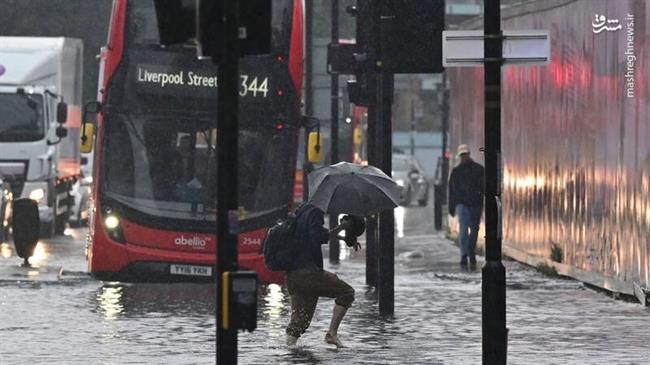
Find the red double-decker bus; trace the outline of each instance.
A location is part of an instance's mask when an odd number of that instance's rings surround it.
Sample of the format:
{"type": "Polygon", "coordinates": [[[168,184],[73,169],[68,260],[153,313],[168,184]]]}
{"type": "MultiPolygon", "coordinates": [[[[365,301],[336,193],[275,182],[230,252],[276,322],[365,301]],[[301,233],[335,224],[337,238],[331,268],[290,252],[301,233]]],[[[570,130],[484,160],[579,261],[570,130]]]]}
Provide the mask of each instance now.
{"type": "MultiPolygon", "coordinates": [[[[107,45],[101,51],[98,101],[101,109],[97,117],[93,203],[87,252],[89,272],[101,279],[139,281],[210,280],[214,278],[216,239],[217,67],[209,61],[197,61],[195,48],[186,45],[160,46],[154,0],[114,0],[107,45]]],[[[269,226],[286,214],[292,202],[300,114],[303,50],[303,0],[273,0],[272,5],[272,52],[268,55],[244,57],[240,63],[239,203],[244,214],[238,246],[240,267],[255,270],[262,282],[280,282],[283,276],[264,268],[261,244],[269,226]]]]}

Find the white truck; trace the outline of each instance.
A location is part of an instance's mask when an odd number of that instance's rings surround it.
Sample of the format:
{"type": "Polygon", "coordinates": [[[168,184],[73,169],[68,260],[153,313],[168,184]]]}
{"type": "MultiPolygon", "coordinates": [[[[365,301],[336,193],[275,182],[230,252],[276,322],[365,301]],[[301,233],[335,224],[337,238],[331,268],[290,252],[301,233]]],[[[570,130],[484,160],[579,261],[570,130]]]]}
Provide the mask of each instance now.
{"type": "Polygon", "coordinates": [[[0,37],[0,178],[10,184],[14,199],[29,198],[37,202],[42,236],[49,237],[63,232],[73,204],[71,193],[72,186],[80,177],[80,137],[82,87],[83,43],[80,39],[41,37],[0,37]]]}

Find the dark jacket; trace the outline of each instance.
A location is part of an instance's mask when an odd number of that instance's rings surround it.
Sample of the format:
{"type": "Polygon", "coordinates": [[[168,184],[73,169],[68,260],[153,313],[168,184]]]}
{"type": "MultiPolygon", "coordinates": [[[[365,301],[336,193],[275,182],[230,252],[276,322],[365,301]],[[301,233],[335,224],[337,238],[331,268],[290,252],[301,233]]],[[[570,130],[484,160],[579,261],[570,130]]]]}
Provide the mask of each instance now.
{"type": "Polygon", "coordinates": [[[484,167],[470,159],[468,162],[462,163],[457,166],[452,170],[449,182],[449,199],[448,204],[449,212],[453,217],[456,205],[461,204],[472,207],[483,207],[484,181],[484,167]]]}
{"type": "Polygon", "coordinates": [[[329,242],[328,231],[324,226],[324,214],[321,210],[310,204],[307,204],[298,208],[296,212],[298,215],[296,222],[296,232],[299,240],[300,248],[295,267],[295,269],[312,268],[316,268],[323,269],[323,259],[321,245],[329,242]]]}

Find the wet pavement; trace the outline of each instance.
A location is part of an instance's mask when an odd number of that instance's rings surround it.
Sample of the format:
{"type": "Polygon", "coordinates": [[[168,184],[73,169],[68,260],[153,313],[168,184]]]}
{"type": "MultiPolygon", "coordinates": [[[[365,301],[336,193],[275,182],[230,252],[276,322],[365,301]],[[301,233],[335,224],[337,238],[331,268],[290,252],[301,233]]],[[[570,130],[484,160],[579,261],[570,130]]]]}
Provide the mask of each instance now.
{"type": "MultiPolygon", "coordinates": [[[[10,243],[0,245],[0,364],[123,364],[127,363],[210,364],[215,362],[215,288],[206,284],[132,284],[99,282],[85,274],[84,229],[68,230],[68,236],[39,243],[31,268],[21,267],[10,243]]],[[[310,328],[293,350],[284,346],[284,330],[290,311],[286,289],[277,285],[261,286],[259,299],[258,330],[239,335],[239,364],[481,364],[481,271],[462,271],[457,264],[458,248],[432,229],[431,206],[397,209],[398,236],[396,240],[395,317],[389,320],[379,318],[375,292],[365,286],[365,262],[363,251],[355,252],[343,248],[341,265],[331,266],[326,261],[326,269],[336,272],[356,289],[356,301],[341,325],[340,336],[349,348],[337,350],[323,343],[333,304],[332,300],[321,299],[310,328]]],[[[510,364],[650,364],[650,308],[610,297],[571,280],[547,277],[528,267],[511,261],[504,261],[507,272],[508,360],[510,364]]]]}

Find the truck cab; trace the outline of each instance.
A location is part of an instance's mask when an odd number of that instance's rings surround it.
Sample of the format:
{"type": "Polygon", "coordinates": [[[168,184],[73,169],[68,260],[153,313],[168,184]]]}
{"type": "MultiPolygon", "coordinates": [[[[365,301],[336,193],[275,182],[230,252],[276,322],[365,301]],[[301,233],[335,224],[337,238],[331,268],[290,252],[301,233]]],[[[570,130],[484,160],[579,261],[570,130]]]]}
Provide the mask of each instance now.
{"type": "Polygon", "coordinates": [[[80,122],[82,45],[80,40],[64,38],[14,37],[0,37],[0,136],[0,178],[10,184],[14,199],[27,198],[37,201],[42,236],[49,237],[56,233],[62,233],[68,218],[73,201],[71,194],[73,184],[80,178],[79,130],[80,122]]]}

